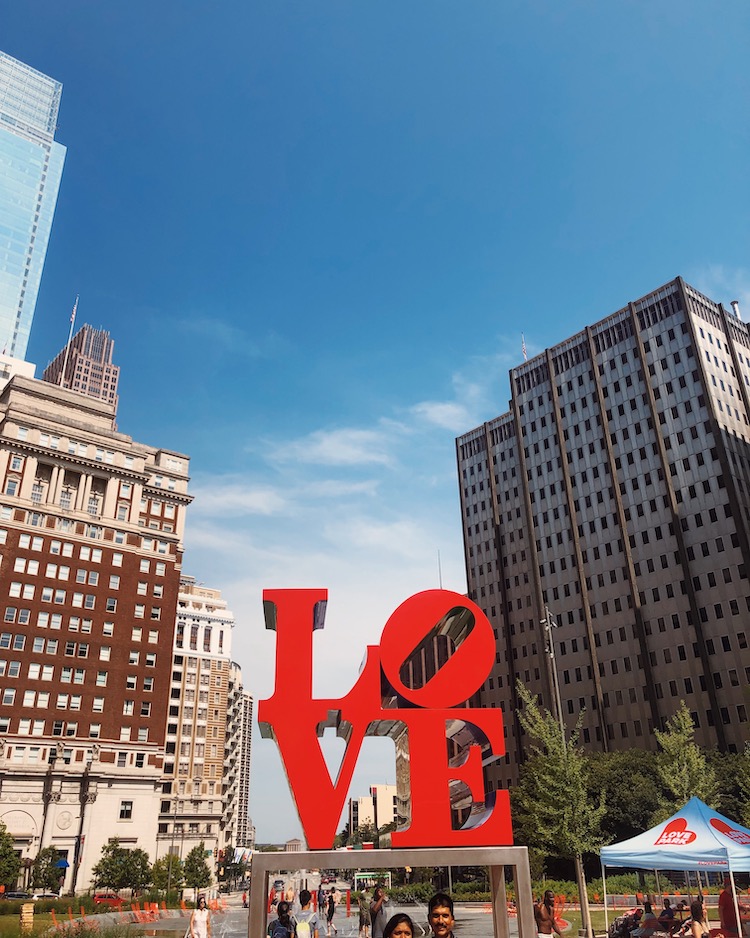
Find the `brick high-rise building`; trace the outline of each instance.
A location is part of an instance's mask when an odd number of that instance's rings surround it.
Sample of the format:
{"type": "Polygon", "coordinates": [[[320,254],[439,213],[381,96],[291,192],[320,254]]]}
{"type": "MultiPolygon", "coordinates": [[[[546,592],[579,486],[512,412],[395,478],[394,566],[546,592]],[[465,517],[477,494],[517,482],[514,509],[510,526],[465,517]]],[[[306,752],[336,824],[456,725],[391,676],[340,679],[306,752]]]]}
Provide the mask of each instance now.
{"type": "Polygon", "coordinates": [[[85,323],[71,340],[48,365],[41,376],[43,380],[107,402],[117,408],[118,402],[117,388],[119,379],[119,367],[112,362],[114,343],[107,331],[94,328],[85,323]]]}
{"type": "Polygon", "coordinates": [[[0,644],[0,814],[23,857],[33,859],[43,847],[53,846],[69,861],[63,888],[89,888],[92,868],[108,838],[118,837],[123,845],[139,845],[154,858],[172,673],[172,644],[180,577],[185,510],[191,499],[188,493],[188,458],[176,452],[144,445],[115,430],[114,406],[41,381],[15,376],[0,395],[0,594],[3,622],[0,644]]]}
{"type": "Polygon", "coordinates": [[[486,612],[494,627],[497,643],[496,663],[482,693],[483,705],[504,710],[508,753],[488,770],[491,787],[505,786],[516,778],[524,747],[517,718],[516,680],[520,680],[555,712],[553,676],[541,621],[550,612],[559,626],[553,633],[563,717],[570,728],[583,710],[582,743],[596,749],[656,748],[653,729],[661,727],[684,699],[692,714],[699,744],[731,752],[743,747],[748,737],[750,662],[748,617],[750,609],[750,330],[738,314],[707,298],[678,278],[510,371],[510,411],[457,439],[457,453],[469,594],[486,612]]]}

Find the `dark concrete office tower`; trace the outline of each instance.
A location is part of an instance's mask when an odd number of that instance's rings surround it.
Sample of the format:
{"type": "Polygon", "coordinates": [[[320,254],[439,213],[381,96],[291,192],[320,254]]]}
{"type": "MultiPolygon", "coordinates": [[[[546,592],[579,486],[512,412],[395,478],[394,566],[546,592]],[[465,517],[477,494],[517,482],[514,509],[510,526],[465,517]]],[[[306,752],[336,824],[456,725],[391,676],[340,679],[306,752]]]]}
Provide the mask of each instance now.
{"type": "Polygon", "coordinates": [[[583,709],[582,743],[589,749],[657,748],[654,734],[685,700],[696,724],[696,740],[703,746],[736,752],[748,739],[750,568],[750,332],[734,303],[729,311],[678,278],[510,371],[510,411],[456,440],[469,595],[486,611],[498,641],[495,666],[482,692],[483,705],[504,710],[508,754],[489,769],[489,784],[499,788],[515,779],[523,748],[517,718],[516,679],[541,696],[553,714],[556,710],[552,665],[541,620],[551,613],[559,627],[552,630],[563,720],[571,728],[583,709]]]}
{"type": "Polygon", "coordinates": [[[107,331],[96,329],[86,323],[47,367],[41,380],[67,388],[113,405],[116,410],[118,402],[117,388],[119,377],[119,366],[112,364],[114,342],[107,331]]]}

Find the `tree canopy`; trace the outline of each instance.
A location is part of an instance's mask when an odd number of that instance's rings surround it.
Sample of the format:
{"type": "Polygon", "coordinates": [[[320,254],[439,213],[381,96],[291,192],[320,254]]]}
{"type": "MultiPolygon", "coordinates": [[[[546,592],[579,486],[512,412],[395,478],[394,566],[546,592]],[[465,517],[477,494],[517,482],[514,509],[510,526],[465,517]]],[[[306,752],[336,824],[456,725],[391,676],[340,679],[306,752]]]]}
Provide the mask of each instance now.
{"type": "Polygon", "coordinates": [[[59,858],[58,850],[51,845],[39,851],[33,865],[32,872],[32,884],[35,889],[58,891],[62,871],[57,865],[59,858]]]}
{"type": "Polygon", "coordinates": [[[120,846],[119,840],[115,838],[103,846],[100,859],[92,870],[94,886],[99,887],[108,887],[116,891],[127,888],[137,891],[141,890],[151,882],[151,872],[148,854],[140,848],[129,850],[120,846]]]}
{"type": "Polygon", "coordinates": [[[211,881],[211,871],[205,859],[205,844],[201,840],[201,843],[190,851],[186,857],[184,863],[184,878],[185,884],[195,890],[207,887],[211,881]]]}
{"type": "Polygon", "coordinates": [[[556,856],[571,858],[597,850],[603,841],[601,825],[605,812],[603,798],[592,799],[588,781],[589,767],[586,755],[578,745],[579,725],[575,729],[568,740],[562,735],[560,724],[550,712],[541,708],[525,686],[519,683],[518,688],[524,707],[519,716],[522,726],[531,739],[529,746],[532,755],[522,768],[520,781],[515,792],[516,817],[528,843],[556,856]]]}
{"type": "Polygon", "coordinates": [[[151,873],[153,886],[158,890],[163,892],[174,889],[176,890],[181,887],[184,879],[183,868],[183,864],[177,855],[173,854],[165,854],[153,863],[151,873]]]}
{"type": "Polygon", "coordinates": [[[690,712],[683,700],[674,716],[667,723],[664,731],[656,730],[654,734],[661,748],[656,763],[657,776],[661,785],[660,802],[651,820],[652,825],[665,819],[680,809],[691,797],[696,796],[712,807],[718,807],[720,800],[720,792],[716,772],[704,753],[694,741],[695,730],[690,712]]]}
{"type": "Polygon", "coordinates": [[[12,837],[8,832],[4,823],[0,822],[0,883],[11,888],[15,886],[18,879],[20,868],[20,857],[16,852],[14,842],[12,837]]]}

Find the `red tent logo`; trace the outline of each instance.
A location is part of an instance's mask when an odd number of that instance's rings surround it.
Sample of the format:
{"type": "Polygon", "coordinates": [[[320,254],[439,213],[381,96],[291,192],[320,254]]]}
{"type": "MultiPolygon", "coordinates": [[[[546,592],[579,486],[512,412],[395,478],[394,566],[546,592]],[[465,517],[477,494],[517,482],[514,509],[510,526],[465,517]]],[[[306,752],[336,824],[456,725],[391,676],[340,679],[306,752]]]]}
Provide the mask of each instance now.
{"type": "Polygon", "coordinates": [[[696,840],[696,833],[688,829],[686,820],[682,818],[678,818],[671,821],[664,829],[654,844],[657,845],[684,846],[696,840]]]}
{"type": "Polygon", "coordinates": [[[750,844],[750,835],[745,831],[733,828],[722,819],[718,818],[711,818],[710,825],[716,830],[736,843],[744,845],[750,844]]]}

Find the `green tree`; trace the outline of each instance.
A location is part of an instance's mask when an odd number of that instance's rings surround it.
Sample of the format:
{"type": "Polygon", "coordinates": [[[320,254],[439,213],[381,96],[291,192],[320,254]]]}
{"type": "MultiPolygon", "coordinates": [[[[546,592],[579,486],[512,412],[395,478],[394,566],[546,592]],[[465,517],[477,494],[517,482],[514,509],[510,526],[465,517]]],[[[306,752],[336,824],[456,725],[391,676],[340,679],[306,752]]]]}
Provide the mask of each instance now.
{"type": "Polygon", "coordinates": [[[355,828],[348,839],[348,844],[351,845],[361,844],[365,842],[373,842],[376,846],[378,842],[378,832],[372,823],[365,823],[355,828]]]}
{"type": "Polygon", "coordinates": [[[137,848],[127,852],[126,865],[127,863],[127,886],[134,892],[139,893],[152,882],[152,877],[151,866],[148,855],[142,848],[137,848]]]}
{"type": "Polygon", "coordinates": [[[721,791],[718,804],[712,806],[728,817],[739,820],[743,814],[744,765],[745,761],[744,751],[730,753],[713,750],[704,750],[710,768],[720,782],[721,791]]]}
{"type": "Polygon", "coordinates": [[[606,812],[602,820],[603,843],[614,843],[630,838],[650,827],[652,818],[659,805],[660,788],[656,780],[656,753],[632,749],[624,751],[607,753],[600,752],[588,755],[590,796],[596,800],[602,792],[606,805],[606,812]]]}
{"type": "Polygon", "coordinates": [[[119,840],[115,838],[103,845],[100,859],[92,869],[93,883],[96,888],[106,887],[118,891],[127,886],[127,850],[119,845],[119,840]]]}
{"type": "Polygon", "coordinates": [[[151,871],[152,881],[155,889],[165,893],[171,890],[178,890],[182,885],[184,878],[182,861],[174,854],[166,854],[153,863],[151,871]]]}
{"type": "Polygon", "coordinates": [[[115,838],[103,846],[101,857],[92,870],[94,886],[111,888],[116,891],[126,888],[136,891],[141,890],[151,882],[151,873],[148,854],[140,848],[129,850],[120,846],[119,840],[115,838]]]}
{"type": "Polygon", "coordinates": [[[568,740],[557,719],[548,710],[540,708],[536,699],[522,683],[518,682],[518,692],[523,704],[519,717],[522,727],[531,738],[530,748],[531,756],[522,769],[514,799],[521,813],[521,823],[529,844],[554,855],[574,860],[582,915],[582,924],[591,938],[592,932],[582,855],[595,851],[602,843],[601,825],[605,810],[603,797],[592,799],[588,783],[588,762],[578,743],[582,714],[568,740]]]}
{"type": "Polygon", "coordinates": [[[750,742],[748,742],[741,753],[735,759],[735,774],[738,793],[738,815],[737,819],[746,827],[750,827],[750,742]]]}
{"type": "Polygon", "coordinates": [[[34,888],[40,890],[58,890],[61,870],[57,865],[59,854],[56,848],[49,846],[39,851],[33,865],[32,872],[32,883],[34,888]]]}
{"type": "Polygon", "coordinates": [[[349,821],[347,822],[339,833],[334,837],[334,849],[338,849],[345,846],[349,843],[350,831],[349,821]]]}
{"type": "Polygon", "coordinates": [[[194,892],[209,885],[211,881],[211,871],[205,859],[205,846],[203,841],[198,846],[194,847],[188,854],[184,862],[184,881],[187,886],[193,888],[194,892]]]}
{"type": "Polygon", "coordinates": [[[657,776],[661,786],[660,803],[651,820],[652,824],[658,823],[677,811],[692,797],[696,796],[714,808],[720,797],[718,779],[705,754],[694,741],[694,724],[684,699],[674,716],[667,723],[664,731],[654,731],[661,750],[656,761],[657,776]]]}
{"type": "Polygon", "coordinates": [[[0,883],[10,888],[15,887],[18,879],[20,868],[20,858],[16,852],[12,836],[8,832],[4,823],[0,821],[0,883]]]}

